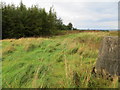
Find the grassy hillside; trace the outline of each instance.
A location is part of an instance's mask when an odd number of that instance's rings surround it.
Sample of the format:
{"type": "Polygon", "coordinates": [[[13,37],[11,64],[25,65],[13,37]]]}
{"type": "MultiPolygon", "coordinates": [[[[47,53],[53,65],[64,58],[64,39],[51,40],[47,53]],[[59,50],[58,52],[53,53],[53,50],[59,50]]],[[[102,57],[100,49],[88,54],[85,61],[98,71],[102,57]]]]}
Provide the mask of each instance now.
{"type": "Polygon", "coordinates": [[[113,35],[117,35],[117,33],[115,32],[80,32],[82,33],[73,34],[69,34],[61,36],[57,36],[48,38],[28,38],[14,39],[10,39],[2,40],[2,55],[3,53],[2,60],[2,84],[3,88],[73,88],[77,87],[82,88],[91,88],[97,87],[112,88],[117,87],[117,80],[111,81],[100,78],[96,78],[91,75],[91,71],[97,59],[100,43],[104,36],[113,35]]]}

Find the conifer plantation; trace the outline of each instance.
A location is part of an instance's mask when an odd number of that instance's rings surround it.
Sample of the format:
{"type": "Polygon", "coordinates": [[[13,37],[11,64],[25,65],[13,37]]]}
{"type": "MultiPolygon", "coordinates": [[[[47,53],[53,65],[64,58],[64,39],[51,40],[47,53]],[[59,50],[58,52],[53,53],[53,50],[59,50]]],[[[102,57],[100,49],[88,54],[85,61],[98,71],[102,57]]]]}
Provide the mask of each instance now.
{"type": "Polygon", "coordinates": [[[21,2],[19,6],[16,7],[14,4],[10,5],[4,5],[6,4],[2,3],[2,27],[3,33],[2,31],[3,37],[2,37],[3,39],[8,38],[15,38],[28,37],[32,37],[47,36],[54,35],[60,31],[61,30],[68,30],[72,29],[71,24],[70,22],[68,25],[64,25],[61,18],[57,18],[56,13],[53,8],[54,7],[50,7],[50,8],[49,12],[46,12],[45,8],[39,8],[39,7],[35,5],[30,7],[27,7],[21,2]]]}

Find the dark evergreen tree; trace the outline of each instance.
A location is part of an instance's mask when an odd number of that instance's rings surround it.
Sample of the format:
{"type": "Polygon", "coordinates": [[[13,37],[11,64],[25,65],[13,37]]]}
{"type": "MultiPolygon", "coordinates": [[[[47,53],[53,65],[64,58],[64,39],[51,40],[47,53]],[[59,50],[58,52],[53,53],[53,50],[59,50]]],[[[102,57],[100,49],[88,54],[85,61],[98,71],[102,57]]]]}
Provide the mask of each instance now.
{"type": "Polygon", "coordinates": [[[67,25],[69,30],[72,30],[73,28],[73,27],[72,23],[70,23],[67,25]]]}

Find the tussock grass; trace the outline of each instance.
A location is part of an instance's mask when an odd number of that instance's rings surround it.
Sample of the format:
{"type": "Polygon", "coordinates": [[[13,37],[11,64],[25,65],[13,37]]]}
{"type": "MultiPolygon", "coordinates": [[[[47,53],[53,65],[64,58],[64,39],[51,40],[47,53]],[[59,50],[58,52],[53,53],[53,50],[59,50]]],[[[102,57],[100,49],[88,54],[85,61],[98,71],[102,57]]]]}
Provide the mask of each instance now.
{"type": "Polygon", "coordinates": [[[3,50],[3,56],[5,54],[9,54],[14,52],[16,49],[15,50],[14,46],[10,46],[12,45],[9,46],[4,49],[3,50]]]}
{"type": "Polygon", "coordinates": [[[29,44],[31,43],[27,44],[24,46],[24,50],[28,52],[31,51],[32,51],[37,47],[33,44],[29,44]]]}
{"type": "Polygon", "coordinates": [[[108,88],[117,87],[118,82],[116,78],[112,81],[104,79],[100,77],[99,78],[95,77],[91,74],[92,69],[94,66],[98,56],[99,47],[102,40],[104,36],[112,35],[117,35],[115,31],[114,33],[110,32],[82,32],[82,33],[59,36],[48,38],[30,38],[12,39],[3,40],[2,43],[2,48],[3,57],[2,80],[3,84],[2,85],[3,88],[100,88],[98,87],[104,88],[108,88]]]}

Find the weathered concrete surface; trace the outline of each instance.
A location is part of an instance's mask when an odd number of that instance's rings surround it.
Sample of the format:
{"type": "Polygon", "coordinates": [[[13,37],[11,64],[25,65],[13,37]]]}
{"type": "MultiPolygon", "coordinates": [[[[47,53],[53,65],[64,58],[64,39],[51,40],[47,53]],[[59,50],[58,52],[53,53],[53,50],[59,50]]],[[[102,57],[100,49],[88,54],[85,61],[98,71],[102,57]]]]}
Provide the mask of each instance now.
{"type": "Polygon", "coordinates": [[[120,46],[119,42],[120,44],[119,40],[120,41],[117,36],[106,36],[108,37],[104,37],[103,41],[102,41],[99,53],[98,59],[96,63],[95,69],[97,70],[97,73],[102,74],[109,74],[113,76],[115,75],[120,76],[120,46]]]}

